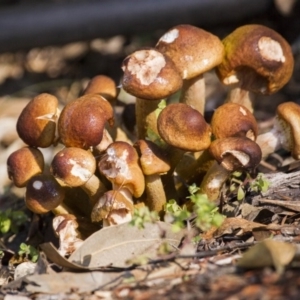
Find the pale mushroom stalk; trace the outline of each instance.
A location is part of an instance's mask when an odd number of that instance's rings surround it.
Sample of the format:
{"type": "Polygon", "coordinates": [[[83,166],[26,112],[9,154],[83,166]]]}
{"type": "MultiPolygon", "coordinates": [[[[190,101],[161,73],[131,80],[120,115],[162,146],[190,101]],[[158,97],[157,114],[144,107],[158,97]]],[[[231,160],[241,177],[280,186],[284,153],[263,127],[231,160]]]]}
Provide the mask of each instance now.
{"type": "Polygon", "coordinates": [[[253,106],[252,104],[255,98],[255,94],[249,91],[249,90],[244,89],[239,85],[241,84],[233,84],[227,95],[225,102],[226,103],[236,103],[240,104],[244,106],[251,112],[253,112],[253,106]]]}
{"type": "Polygon", "coordinates": [[[137,138],[140,139],[147,137],[147,133],[150,132],[155,134],[158,135],[157,124],[157,117],[156,110],[161,100],[150,100],[142,99],[137,97],[135,105],[136,105],[136,114],[135,112],[136,118],[136,126],[137,138]]]}
{"type": "Polygon", "coordinates": [[[154,175],[146,175],[145,178],[145,189],[147,196],[146,204],[149,208],[151,211],[155,211],[160,212],[162,211],[167,201],[166,196],[160,175],[156,174],[152,174],[154,175]]]}
{"type": "Polygon", "coordinates": [[[201,183],[200,188],[200,192],[206,194],[209,200],[214,202],[218,200],[220,193],[221,190],[224,184],[229,177],[232,172],[227,170],[220,165],[219,163],[215,162],[214,162],[204,177],[204,178],[201,183]]]}
{"type": "Polygon", "coordinates": [[[197,76],[188,80],[185,80],[184,79],[179,102],[180,101],[181,103],[185,103],[193,108],[197,110],[202,114],[204,114],[205,108],[205,80],[203,74],[201,74],[197,76]]]}
{"type": "Polygon", "coordinates": [[[62,203],[56,207],[52,209],[51,210],[52,213],[56,216],[66,214],[72,214],[74,213],[72,209],[70,207],[63,203],[62,203]]]}
{"type": "Polygon", "coordinates": [[[300,107],[297,103],[293,102],[284,102],[277,107],[276,114],[274,122],[273,127],[269,132],[261,134],[257,138],[257,142],[261,148],[263,154],[263,158],[266,158],[268,155],[281,148],[291,152],[293,158],[299,161],[300,157],[300,141],[298,131],[299,133],[300,119],[300,107]]]}
{"type": "Polygon", "coordinates": [[[286,141],[283,135],[279,136],[280,130],[279,132],[278,128],[274,128],[270,131],[259,135],[258,136],[256,141],[262,150],[262,158],[264,159],[269,155],[280,149],[282,147],[284,147],[286,141]]]}
{"type": "Polygon", "coordinates": [[[106,186],[105,186],[97,176],[93,175],[85,184],[80,187],[86,192],[89,197],[91,205],[94,205],[101,195],[103,195],[107,190],[106,186]]]}

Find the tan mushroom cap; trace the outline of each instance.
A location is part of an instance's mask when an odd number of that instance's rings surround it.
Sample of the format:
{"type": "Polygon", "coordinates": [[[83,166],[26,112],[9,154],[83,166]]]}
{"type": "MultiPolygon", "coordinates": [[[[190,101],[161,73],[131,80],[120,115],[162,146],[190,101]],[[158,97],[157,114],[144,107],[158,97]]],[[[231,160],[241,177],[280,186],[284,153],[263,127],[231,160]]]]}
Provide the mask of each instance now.
{"type": "Polygon", "coordinates": [[[163,174],[167,173],[170,169],[170,161],[165,152],[158,146],[154,143],[150,141],[146,140],[138,140],[134,145],[140,155],[140,163],[144,174],[147,175],[159,174],[163,174]]]}
{"type": "Polygon", "coordinates": [[[291,151],[294,159],[299,160],[300,158],[300,137],[299,133],[300,127],[300,106],[293,102],[287,102],[280,104],[277,108],[277,120],[280,122],[281,126],[284,130],[286,138],[285,139],[286,142],[284,146],[287,150],[291,151]]]}
{"type": "Polygon", "coordinates": [[[206,122],[203,116],[198,111],[183,103],[173,103],[164,108],[160,114],[157,122],[159,134],[166,143],[175,147],[188,151],[201,151],[206,149],[209,147],[211,140],[211,128],[206,122]]]}
{"type": "Polygon", "coordinates": [[[94,174],[96,169],[96,161],[92,153],[83,149],[74,147],[69,147],[61,150],[55,155],[51,163],[50,169],[55,178],[62,181],[65,184],[72,187],[76,187],[84,185],[94,174]]]}
{"type": "Polygon", "coordinates": [[[9,179],[13,181],[14,185],[17,187],[24,187],[27,183],[29,179],[35,175],[42,173],[44,168],[44,158],[42,153],[39,149],[30,147],[25,147],[20,149],[19,149],[10,154],[7,160],[7,170],[9,179]]]}
{"type": "Polygon", "coordinates": [[[106,220],[109,225],[115,225],[124,223],[131,220],[134,209],[134,206],[132,201],[126,197],[120,192],[116,190],[110,190],[105,193],[99,200],[93,208],[91,215],[92,222],[98,222],[102,220],[106,220]]]}
{"type": "Polygon", "coordinates": [[[67,147],[76,147],[86,149],[90,147],[98,145],[101,141],[103,136],[103,132],[106,123],[113,124],[113,110],[109,102],[99,95],[95,94],[87,94],[67,104],[61,112],[58,122],[58,130],[61,141],[67,147]]]}
{"type": "Polygon", "coordinates": [[[183,79],[190,79],[213,68],[222,62],[224,54],[224,46],[219,38],[211,33],[192,25],[182,24],[172,28],[163,35],[159,40],[156,46],[157,49],[171,58],[180,72],[183,79]]]}
{"type": "Polygon", "coordinates": [[[225,169],[229,171],[233,171],[243,169],[247,169],[252,170],[256,168],[260,162],[262,157],[262,153],[260,147],[253,141],[245,137],[227,137],[229,138],[218,139],[212,142],[210,146],[209,151],[219,164],[221,164],[225,169]]]}
{"type": "Polygon", "coordinates": [[[225,103],[217,108],[214,112],[210,125],[211,123],[212,132],[215,138],[219,139],[234,136],[244,136],[252,140],[256,140],[258,132],[258,128],[256,120],[252,113],[245,106],[235,103],[225,103]]]}
{"type": "Polygon", "coordinates": [[[253,24],[255,25],[249,25],[241,26],[224,38],[223,42],[225,49],[225,57],[223,62],[217,68],[217,73],[221,81],[227,85],[240,83],[243,88],[255,92],[263,94],[271,94],[276,92],[288,82],[293,72],[294,61],[291,47],[283,37],[275,31],[265,26],[253,24]]]}
{"type": "Polygon", "coordinates": [[[40,214],[46,213],[54,209],[61,204],[64,198],[65,194],[65,190],[59,184],[52,175],[38,174],[40,175],[33,176],[28,182],[26,186],[25,204],[28,208],[35,213],[40,214]]]}
{"type": "Polygon", "coordinates": [[[58,105],[58,101],[56,97],[47,93],[43,93],[38,95],[29,102],[25,107],[21,113],[18,119],[17,124],[17,131],[19,136],[27,145],[35,147],[40,147],[45,148],[50,146],[53,142],[55,138],[56,125],[56,121],[58,105]]]}
{"type": "Polygon", "coordinates": [[[139,158],[137,153],[133,146],[127,143],[122,141],[118,141],[111,144],[106,150],[106,154],[102,158],[98,164],[99,170],[103,175],[117,187],[126,188],[131,192],[133,196],[138,198],[143,194],[145,187],[145,181],[143,173],[139,165],[139,158]]]}
{"type": "Polygon", "coordinates": [[[97,75],[92,78],[89,82],[83,93],[84,95],[89,94],[98,94],[100,95],[110,102],[111,102],[116,98],[117,94],[117,90],[116,85],[112,78],[109,77],[104,75],[97,75]]]}
{"type": "Polygon", "coordinates": [[[150,48],[136,51],[124,59],[122,66],[124,73],[122,82],[122,86],[124,90],[133,95],[142,99],[155,100],[166,98],[180,89],[182,85],[182,80],[180,75],[172,60],[157,50],[150,48]]]}

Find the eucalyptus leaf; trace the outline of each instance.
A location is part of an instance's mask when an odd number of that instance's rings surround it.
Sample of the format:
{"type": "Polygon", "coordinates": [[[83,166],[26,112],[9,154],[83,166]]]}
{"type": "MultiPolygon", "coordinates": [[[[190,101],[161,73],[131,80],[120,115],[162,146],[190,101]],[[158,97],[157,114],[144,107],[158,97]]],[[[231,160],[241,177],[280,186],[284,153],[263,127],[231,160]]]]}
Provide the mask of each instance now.
{"type": "Polygon", "coordinates": [[[157,258],[157,250],[162,243],[168,243],[175,251],[184,235],[184,231],[173,232],[172,225],[164,222],[156,222],[154,223],[146,223],[145,228],[141,229],[129,225],[128,223],[104,228],[90,236],[88,239],[84,241],[83,245],[74,252],[69,258],[69,262],[89,268],[94,268],[110,266],[117,267],[128,267],[128,261],[131,261],[141,255],[146,256],[150,259],[154,259],[157,258]]]}

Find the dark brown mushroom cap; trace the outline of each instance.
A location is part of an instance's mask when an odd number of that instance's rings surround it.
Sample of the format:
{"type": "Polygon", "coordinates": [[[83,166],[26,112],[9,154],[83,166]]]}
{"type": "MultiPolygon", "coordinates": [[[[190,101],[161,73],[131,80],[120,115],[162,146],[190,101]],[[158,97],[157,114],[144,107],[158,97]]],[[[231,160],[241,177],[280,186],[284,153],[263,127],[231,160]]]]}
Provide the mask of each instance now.
{"type": "Polygon", "coordinates": [[[147,175],[159,174],[163,174],[169,171],[171,166],[170,165],[170,160],[167,155],[168,154],[162,150],[159,146],[152,142],[147,140],[138,140],[134,145],[138,152],[140,156],[140,163],[144,174],[147,175]]]}
{"type": "Polygon", "coordinates": [[[238,83],[245,89],[262,94],[270,94],[274,93],[284,86],[289,80],[293,71],[294,61],[291,47],[283,37],[275,31],[265,26],[255,25],[249,25],[241,26],[224,38],[223,42],[225,49],[225,57],[223,61],[217,68],[217,73],[221,81],[227,85],[238,83]]]}
{"type": "Polygon", "coordinates": [[[225,103],[217,108],[214,112],[212,117],[211,124],[212,132],[215,138],[219,139],[234,136],[244,136],[250,138],[251,140],[255,140],[257,136],[258,132],[258,128],[256,120],[252,113],[245,107],[239,104],[235,103],[225,103]]]}
{"type": "Polygon", "coordinates": [[[111,103],[116,97],[117,96],[117,92],[116,85],[112,78],[109,77],[104,75],[97,75],[92,78],[89,82],[83,93],[84,95],[89,94],[99,94],[111,103]]]}
{"type": "Polygon", "coordinates": [[[28,208],[35,213],[40,214],[46,213],[55,208],[61,204],[64,198],[65,194],[65,190],[59,184],[52,175],[38,174],[40,175],[33,176],[28,182],[26,186],[25,204],[28,208]]]}
{"type": "Polygon", "coordinates": [[[111,143],[106,150],[106,154],[102,157],[98,165],[99,171],[110,181],[115,185],[122,188],[126,188],[132,193],[134,197],[139,197],[143,194],[145,187],[145,181],[144,176],[139,164],[139,158],[137,153],[133,146],[127,143],[122,141],[111,143]]]}
{"type": "Polygon", "coordinates": [[[122,66],[124,73],[122,83],[124,90],[133,95],[142,99],[155,100],[166,98],[180,89],[182,85],[182,80],[180,75],[172,60],[155,49],[143,49],[134,52],[124,59],[122,66]]]}
{"type": "Polygon", "coordinates": [[[66,147],[76,147],[86,149],[90,147],[98,145],[101,141],[103,136],[103,132],[106,123],[113,124],[113,110],[109,102],[99,95],[95,94],[87,94],[67,104],[61,112],[58,122],[58,130],[61,141],[66,147]]]}
{"type": "Polygon", "coordinates": [[[260,147],[253,141],[245,137],[227,137],[229,138],[218,139],[212,142],[209,149],[210,154],[215,158],[218,163],[222,165],[225,169],[229,171],[233,171],[242,169],[246,169],[253,170],[257,167],[260,162],[262,157],[262,153],[260,147]]]}
{"type": "Polygon", "coordinates": [[[94,175],[96,168],[96,161],[92,153],[83,149],[74,147],[68,147],[70,148],[65,148],[60,151],[54,156],[50,166],[50,170],[54,177],[61,181],[65,184],[72,187],[82,186],[94,175]]]}
{"type": "Polygon", "coordinates": [[[167,31],[159,40],[156,46],[157,49],[171,58],[180,72],[183,79],[190,79],[213,68],[222,62],[224,54],[224,46],[219,38],[211,33],[191,25],[183,24],[174,27],[167,31]]]}
{"type": "Polygon", "coordinates": [[[286,143],[285,142],[284,148],[292,152],[293,159],[300,160],[300,133],[299,135],[300,129],[300,106],[293,102],[286,102],[281,104],[277,108],[277,119],[280,123],[285,135],[285,139],[286,143]]]}
{"type": "Polygon", "coordinates": [[[25,147],[20,149],[19,149],[10,154],[7,160],[7,170],[9,179],[13,181],[14,185],[18,187],[24,187],[27,183],[29,179],[35,175],[42,173],[44,168],[44,158],[42,153],[39,149],[30,147],[25,147]]]}
{"type": "Polygon", "coordinates": [[[183,103],[174,103],[165,107],[160,114],[157,121],[158,131],[162,139],[168,144],[186,151],[201,151],[206,149],[209,147],[211,140],[211,129],[200,112],[183,103]]]}
{"type": "Polygon", "coordinates": [[[50,146],[53,142],[55,138],[56,124],[56,119],[58,105],[58,101],[56,97],[52,95],[46,93],[42,93],[31,100],[25,107],[21,113],[18,119],[17,124],[17,131],[20,138],[29,146],[45,148],[50,146]]]}

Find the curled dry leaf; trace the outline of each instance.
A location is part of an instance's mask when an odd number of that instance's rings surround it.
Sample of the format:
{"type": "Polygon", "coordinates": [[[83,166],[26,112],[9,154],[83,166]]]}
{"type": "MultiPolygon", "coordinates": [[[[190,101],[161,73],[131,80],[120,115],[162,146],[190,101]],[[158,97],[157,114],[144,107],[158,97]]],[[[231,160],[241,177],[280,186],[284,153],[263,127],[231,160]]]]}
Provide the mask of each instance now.
{"type": "Polygon", "coordinates": [[[275,240],[267,239],[262,242],[254,246],[246,252],[238,262],[237,266],[244,268],[251,268],[274,267],[278,273],[282,273],[287,265],[291,263],[295,256],[296,252],[296,245],[284,242],[277,241],[275,240]]]}
{"type": "Polygon", "coordinates": [[[145,228],[141,229],[132,226],[127,223],[114,226],[107,227],[95,233],[85,240],[81,247],[74,252],[67,260],[59,256],[51,244],[47,243],[41,245],[42,249],[48,258],[64,267],[69,269],[86,270],[94,270],[103,267],[128,267],[128,261],[131,261],[141,255],[145,256],[149,259],[154,259],[158,256],[157,251],[162,244],[166,243],[170,246],[169,248],[176,250],[185,235],[185,231],[173,233],[171,224],[163,222],[157,222],[155,223],[146,223],[145,228]]]}

